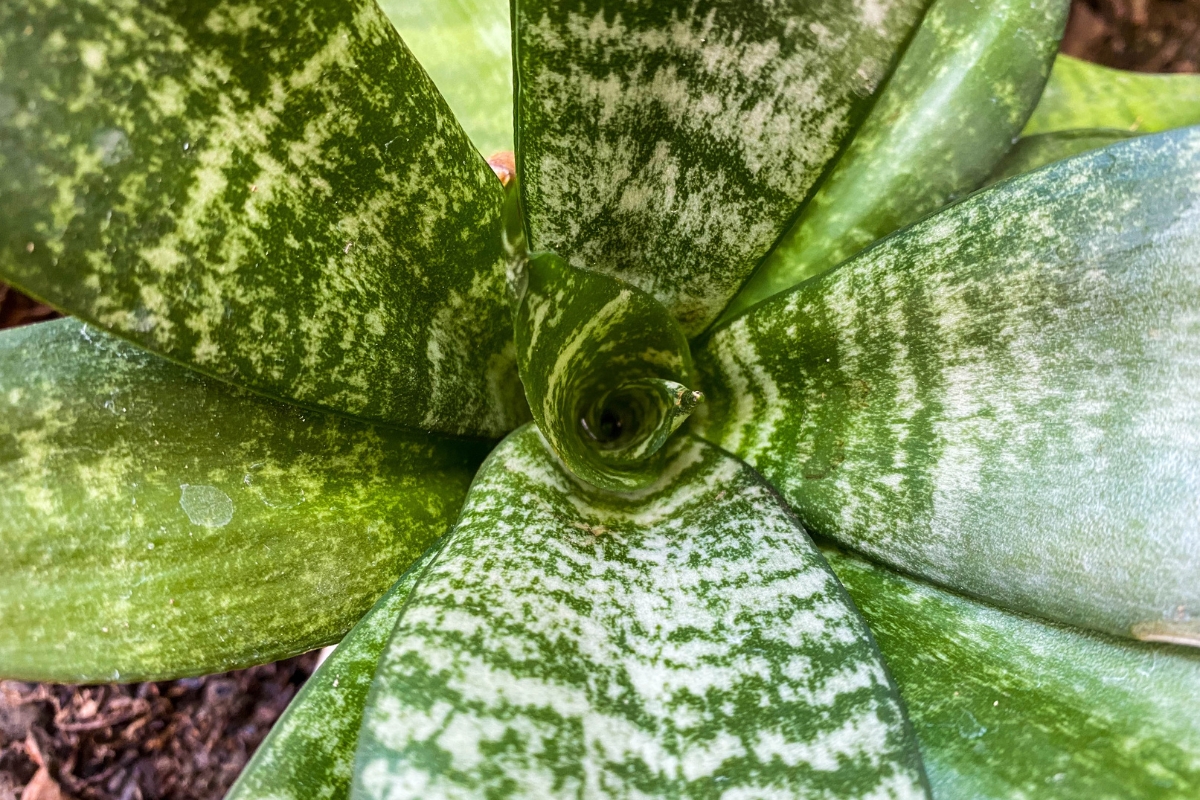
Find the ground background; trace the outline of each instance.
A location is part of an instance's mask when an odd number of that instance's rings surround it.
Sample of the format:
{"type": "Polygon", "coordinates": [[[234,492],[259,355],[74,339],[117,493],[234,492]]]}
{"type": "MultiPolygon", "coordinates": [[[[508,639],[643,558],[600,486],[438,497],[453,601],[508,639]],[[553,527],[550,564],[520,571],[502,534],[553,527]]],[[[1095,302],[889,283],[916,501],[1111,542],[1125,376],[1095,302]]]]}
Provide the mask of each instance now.
{"type": "MultiPolygon", "coordinates": [[[[0,800],[219,800],[293,696],[316,666],[315,653],[234,673],[168,682],[84,687],[0,681],[0,800]]],[[[1063,45],[1064,52],[1109,66],[1151,72],[1200,72],[1200,0],[1075,0],[1063,45]]],[[[57,317],[50,309],[0,284],[0,329],[57,317]]]]}

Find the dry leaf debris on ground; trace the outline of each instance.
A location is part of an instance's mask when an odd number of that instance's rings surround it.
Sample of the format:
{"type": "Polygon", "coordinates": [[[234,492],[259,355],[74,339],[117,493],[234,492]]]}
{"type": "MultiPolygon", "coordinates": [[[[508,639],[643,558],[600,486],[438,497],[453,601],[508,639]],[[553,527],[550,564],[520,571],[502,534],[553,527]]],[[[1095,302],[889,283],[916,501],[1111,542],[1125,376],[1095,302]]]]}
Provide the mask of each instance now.
{"type": "Polygon", "coordinates": [[[224,794],[259,743],[316,666],[316,652],[293,659],[231,673],[168,682],[82,687],[4,681],[0,683],[0,800],[158,800],[215,800],[224,794]]]}
{"type": "MultiPolygon", "coordinates": [[[[84,687],[0,681],[0,800],[219,800],[317,663],[315,652],[299,657],[238,672],[168,682],[84,687]]],[[[1151,72],[1200,72],[1200,0],[1075,0],[1062,47],[1070,55],[1115,67],[1151,72]]],[[[0,283],[0,328],[13,327],[59,316],[51,309],[0,283]]]]}

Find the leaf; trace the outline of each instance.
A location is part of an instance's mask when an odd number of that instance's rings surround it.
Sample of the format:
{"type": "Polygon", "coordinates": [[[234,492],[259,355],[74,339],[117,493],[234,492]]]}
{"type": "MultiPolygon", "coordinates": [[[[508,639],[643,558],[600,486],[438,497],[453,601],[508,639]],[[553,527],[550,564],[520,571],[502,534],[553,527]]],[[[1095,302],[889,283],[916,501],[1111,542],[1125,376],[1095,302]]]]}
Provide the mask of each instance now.
{"type": "Polygon", "coordinates": [[[544,253],[513,265],[514,327],[520,373],[535,420],[551,448],[577,477],[595,486],[615,491],[632,491],[652,484],[662,470],[662,446],[703,398],[683,384],[692,381],[692,363],[686,336],[665,309],[648,294],[606,275],[572,268],[557,255],[544,253]]]}
{"type": "Polygon", "coordinates": [[[308,680],[257,750],[224,800],[307,800],[311,798],[346,800],[350,795],[355,750],[367,696],[378,661],[407,598],[438,546],[434,544],[362,618],[308,680]]]}
{"type": "Polygon", "coordinates": [[[928,0],[822,1],[748,5],[737,0],[644,3],[517,0],[514,5],[518,156],[532,249],[556,251],[574,266],[611,274],[648,292],[667,307],[691,336],[713,321],[789,223],[821,173],[866,114],[870,100],[923,11],[928,0]]]}
{"type": "Polygon", "coordinates": [[[0,220],[0,276],[42,299],[192,368],[278,398],[374,420],[446,432],[498,437],[527,418],[516,377],[504,291],[500,229],[501,187],[429,80],[372,0],[180,2],[37,0],[0,8],[0,220]]]}
{"type": "Polygon", "coordinates": [[[216,672],[282,658],[337,640],[432,542],[450,527],[485,447],[433,436],[393,431],[283,406],[197,375],[70,319],[3,332],[0,341],[0,553],[0,676],[65,682],[154,679],[216,672]]]}
{"type": "Polygon", "coordinates": [[[726,320],[756,303],[841,263],[870,243],[910,223],[954,198],[976,188],[1010,147],[1036,105],[1053,62],[1070,3],[1064,0],[984,0],[935,0],[866,121],[815,196],[721,317],[726,320]]]}
{"type": "Polygon", "coordinates": [[[1032,171],[1048,164],[1131,138],[1136,135],[1127,131],[1111,129],[1084,129],[1033,135],[1022,137],[999,163],[988,181],[989,185],[1016,175],[1032,171]]]}
{"type": "Polygon", "coordinates": [[[687,436],[672,443],[674,457],[660,483],[640,494],[622,496],[589,490],[573,481],[546,449],[533,425],[511,434],[482,467],[457,526],[416,587],[380,663],[363,722],[353,796],[371,798],[476,796],[751,797],[924,797],[919,758],[885,670],[866,629],[812,543],[770,489],[745,465],[687,436]]]}
{"type": "Polygon", "coordinates": [[[1193,798],[1200,794],[1200,717],[1186,710],[1200,706],[1200,656],[1192,649],[1124,642],[999,611],[840,553],[824,553],[868,620],[906,701],[936,797],[1006,800],[1016,797],[1061,800],[1132,800],[1136,798],[1193,798]]]}
{"type": "Polygon", "coordinates": [[[380,7],[396,27],[415,57],[437,86],[465,131],[483,155],[514,150],[511,38],[509,3],[504,0],[380,0],[380,7]]]}
{"type": "Polygon", "coordinates": [[[1200,76],[1190,75],[1145,74],[1112,69],[1059,54],[1039,103],[1023,132],[1024,136],[1061,131],[1091,128],[1110,128],[1139,133],[1153,133],[1200,123],[1200,76]]]}
{"type": "Polygon", "coordinates": [[[806,528],[899,569],[1005,607],[1118,635],[1200,643],[1200,437],[1200,360],[1200,133],[1200,127],[1134,139],[1001,183],[886,239],[836,270],[762,304],[713,334],[693,351],[706,398],[695,424],[704,437],[754,465],[787,498],[806,528]]]}

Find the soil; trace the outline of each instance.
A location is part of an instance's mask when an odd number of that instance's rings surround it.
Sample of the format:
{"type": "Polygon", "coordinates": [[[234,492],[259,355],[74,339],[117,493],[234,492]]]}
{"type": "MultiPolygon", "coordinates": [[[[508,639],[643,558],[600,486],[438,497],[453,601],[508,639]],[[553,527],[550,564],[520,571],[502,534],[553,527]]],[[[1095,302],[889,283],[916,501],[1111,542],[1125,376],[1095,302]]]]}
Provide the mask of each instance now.
{"type": "Polygon", "coordinates": [[[223,796],[263,738],[316,666],[317,652],[237,672],[167,682],[83,687],[1,681],[0,686],[0,800],[158,800],[217,800],[223,796]]]}
{"type": "MultiPolygon", "coordinates": [[[[168,682],[84,687],[0,681],[0,800],[220,800],[279,715],[317,665],[316,652],[292,659],[231,673],[168,682]]],[[[1151,72],[1200,72],[1200,0],[1075,0],[1062,47],[1067,54],[1119,68],[1151,72]]],[[[58,317],[55,312],[0,283],[0,329],[58,317]]]]}
{"type": "Polygon", "coordinates": [[[1073,56],[1117,68],[1148,72],[1200,72],[1200,0],[1074,0],[1062,47],[1063,51],[1073,56]]]}

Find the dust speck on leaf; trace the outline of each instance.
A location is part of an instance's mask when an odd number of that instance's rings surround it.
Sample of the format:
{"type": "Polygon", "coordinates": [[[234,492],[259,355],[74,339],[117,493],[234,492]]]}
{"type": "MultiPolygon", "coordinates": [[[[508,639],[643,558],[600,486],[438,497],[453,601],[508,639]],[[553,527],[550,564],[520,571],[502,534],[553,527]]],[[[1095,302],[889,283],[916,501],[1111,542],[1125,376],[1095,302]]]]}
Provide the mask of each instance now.
{"type": "Polygon", "coordinates": [[[193,524],[216,528],[226,526],[232,520],[234,508],[232,499],[225,493],[216,487],[209,485],[200,485],[180,484],[181,494],[179,503],[193,524]]]}

